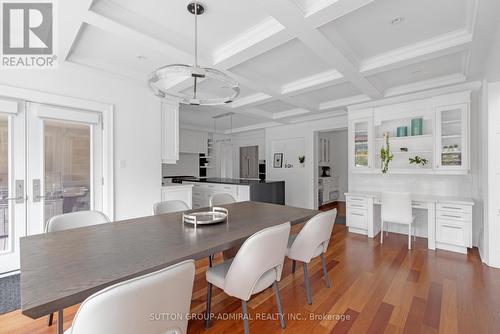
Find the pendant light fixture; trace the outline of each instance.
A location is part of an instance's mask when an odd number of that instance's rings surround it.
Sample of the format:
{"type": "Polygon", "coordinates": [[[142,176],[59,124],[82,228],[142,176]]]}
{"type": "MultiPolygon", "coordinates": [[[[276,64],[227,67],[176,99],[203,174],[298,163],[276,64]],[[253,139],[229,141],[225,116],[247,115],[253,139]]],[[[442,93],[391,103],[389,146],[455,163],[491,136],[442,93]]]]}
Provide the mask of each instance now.
{"type": "Polygon", "coordinates": [[[187,9],[194,17],[194,65],[173,64],[162,67],[153,72],[149,82],[150,86],[156,95],[162,98],[171,97],[179,99],[182,104],[198,105],[219,105],[232,102],[238,95],[240,91],[238,82],[221,71],[213,68],[207,68],[199,66],[198,61],[198,15],[202,15],[205,11],[205,6],[200,3],[195,1],[188,4],[187,9]],[[200,96],[199,85],[202,80],[217,81],[223,89],[227,90],[227,96],[213,97],[213,95],[205,96],[200,96]],[[187,91],[177,92],[172,89],[172,83],[179,83],[184,79],[186,80],[191,78],[193,82],[192,90],[187,91]]]}

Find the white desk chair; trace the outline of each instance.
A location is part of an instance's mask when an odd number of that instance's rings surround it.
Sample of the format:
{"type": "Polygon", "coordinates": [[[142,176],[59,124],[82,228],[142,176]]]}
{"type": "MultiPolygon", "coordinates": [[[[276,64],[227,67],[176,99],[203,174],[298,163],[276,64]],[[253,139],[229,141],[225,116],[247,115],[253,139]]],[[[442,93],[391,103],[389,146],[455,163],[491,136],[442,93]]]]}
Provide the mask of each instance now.
{"type": "Polygon", "coordinates": [[[183,201],[179,200],[170,200],[172,201],[167,201],[155,203],[153,206],[153,214],[156,215],[164,214],[174,212],[190,210],[187,204],[183,201]]]}
{"type": "Polygon", "coordinates": [[[415,218],[412,214],[412,205],[411,194],[407,192],[383,192],[381,198],[381,237],[380,242],[383,243],[384,223],[394,223],[408,225],[408,249],[411,249],[411,245],[412,225],[414,225],[415,218]]]}
{"type": "Polygon", "coordinates": [[[209,197],[209,204],[211,207],[216,206],[227,204],[235,203],[236,199],[230,194],[226,193],[218,193],[220,194],[215,194],[209,197]]]}
{"type": "Polygon", "coordinates": [[[183,334],[187,333],[188,320],[186,316],[190,309],[195,270],[194,260],[188,260],[158,271],[125,281],[106,288],[90,296],[82,303],[73,320],[72,326],[64,334],[94,334],[98,333],[115,334],[157,333],[174,334],[183,334]],[[173,317],[167,317],[161,315],[176,315],[173,317]]]}
{"type": "Polygon", "coordinates": [[[307,300],[308,304],[312,304],[311,289],[308,274],[307,264],[315,257],[320,256],[322,265],[325,283],[328,288],[330,287],[324,254],[328,246],[337,214],[337,209],[326,211],[315,216],[308,221],[297,235],[291,235],[288,242],[287,257],[293,260],[292,265],[292,272],[295,272],[296,261],[303,262],[303,268],[307,300]]]}
{"type": "Polygon", "coordinates": [[[290,230],[290,223],[286,223],[264,229],[254,234],[245,241],[234,258],[209,268],[206,274],[208,285],[206,315],[205,327],[208,328],[210,321],[210,317],[212,285],[214,285],[221,289],[227,294],[241,300],[245,334],[249,333],[248,317],[247,310],[247,302],[253,294],[259,293],[272,285],[274,289],[281,327],[285,329],[285,321],[283,315],[279,293],[278,282],[281,278],[286,248],[290,230]]]}
{"type": "MultiPolygon", "coordinates": [[[[109,219],[105,214],[99,211],[79,211],[75,212],[57,215],[50,218],[47,223],[45,228],[45,232],[48,233],[65,230],[108,223],[109,219]]],[[[51,326],[53,322],[53,313],[48,316],[48,326],[51,326]]],[[[63,318],[62,317],[62,309],[60,312],[61,313],[59,319],[63,318]]]]}

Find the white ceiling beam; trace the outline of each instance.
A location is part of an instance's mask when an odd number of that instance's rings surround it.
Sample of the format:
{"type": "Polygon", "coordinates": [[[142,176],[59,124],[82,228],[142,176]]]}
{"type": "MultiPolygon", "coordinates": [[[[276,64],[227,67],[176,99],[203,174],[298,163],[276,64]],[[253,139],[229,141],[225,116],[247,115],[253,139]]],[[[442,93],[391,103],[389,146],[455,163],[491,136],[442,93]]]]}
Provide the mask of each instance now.
{"type": "Polygon", "coordinates": [[[315,113],[311,115],[296,118],[290,119],[290,123],[294,124],[295,123],[299,123],[317,120],[326,119],[342,116],[346,116],[347,112],[344,108],[339,110],[331,111],[329,112],[315,113]]]}
{"type": "Polygon", "coordinates": [[[369,97],[363,94],[360,95],[358,95],[340,99],[320,103],[319,109],[322,111],[337,109],[341,107],[345,107],[350,105],[368,101],[371,99],[369,97]]]}
{"type": "Polygon", "coordinates": [[[235,128],[231,130],[226,130],[225,129],[224,134],[229,135],[231,134],[244,132],[261,129],[278,126],[283,125],[282,123],[276,122],[267,122],[265,123],[260,123],[243,127],[235,128]]]}
{"type": "Polygon", "coordinates": [[[258,3],[271,15],[287,28],[295,32],[298,38],[321,58],[325,62],[340,72],[343,76],[349,80],[359,89],[364,93],[372,98],[378,98],[382,96],[381,92],[364,77],[359,73],[356,65],[354,64],[305,18],[303,14],[298,7],[288,0],[275,0],[271,1],[265,0],[257,0],[258,3]]]}
{"type": "Polygon", "coordinates": [[[345,81],[343,75],[339,72],[335,70],[331,70],[311,76],[294,81],[286,84],[281,87],[281,94],[286,95],[296,95],[306,93],[340,83],[345,81]]]}
{"type": "MultiPolygon", "coordinates": [[[[187,59],[192,59],[192,54],[183,51],[175,47],[155,38],[128,27],[104,16],[89,10],[83,19],[84,22],[100,29],[114,34],[126,40],[131,40],[150,49],[155,50],[164,54],[168,55],[170,59],[174,59],[183,63],[187,59]]],[[[206,59],[200,59],[200,63],[204,63],[206,59]]]]}
{"type": "Polygon", "coordinates": [[[468,49],[473,38],[472,34],[465,29],[461,29],[448,33],[420,42],[409,45],[368,58],[362,61],[360,65],[360,71],[365,75],[370,75],[411,64],[438,57],[459,52],[468,49]]]}
{"type": "Polygon", "coordinates": [[[251,106],[258,104],[264,103],[272,100],[273,96],[263,93],[258,93],[252,94],[241,98],[237,98],[236,101],[232,102],[229,106],[232,108],[250,107],[251,106]]]}
{"type": "Polygon", "coordinates": [[[466,81],[465,75],[461,73],[457,73],[455,74],[449,75],[431,79],[418,82],[410,84],[398,86],[387,89],[385,93],[385,97],[389,97],[393,96],[406,94],[429,89],[462,83],[466,81]]]}
{"type": "Polygon", "coordinates": [[[62,27],[59,39],[61,54],[58,55],[61,60],[66,61],[68,57],[71,53],[76,41],[78,40],[78,36],[82,25],[82,22],[92,4],[93,0],[85,0],[72,3],[66,2],[59,5],[62,7],[68,6],[73,14],[71,15],[59,15],[59,25],[62,27]]]}

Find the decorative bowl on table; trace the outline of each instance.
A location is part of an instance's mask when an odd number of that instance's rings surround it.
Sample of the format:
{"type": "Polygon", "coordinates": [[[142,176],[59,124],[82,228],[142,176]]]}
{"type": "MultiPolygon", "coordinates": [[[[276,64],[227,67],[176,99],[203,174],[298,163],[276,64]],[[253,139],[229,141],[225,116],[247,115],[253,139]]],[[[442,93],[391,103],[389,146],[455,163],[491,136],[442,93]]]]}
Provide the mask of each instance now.
{"type": "Polygon", "coordinates": [[[206,225],[215,224],[227,221],[228,217],[228,210],[224,208],[218,207],[212,207],[211,211],[196,212],[188,213],[183,213],[183,222],[189,224],[196,225],[194,226],[201,225],[206,225]]]}

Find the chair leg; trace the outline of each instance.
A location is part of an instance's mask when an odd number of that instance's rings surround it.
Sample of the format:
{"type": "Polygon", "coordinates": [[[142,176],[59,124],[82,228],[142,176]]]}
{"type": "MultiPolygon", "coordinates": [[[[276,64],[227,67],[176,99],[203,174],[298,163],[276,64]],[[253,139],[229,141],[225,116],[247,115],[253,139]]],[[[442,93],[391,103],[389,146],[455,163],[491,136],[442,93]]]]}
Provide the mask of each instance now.
{"type": "Polygon", "coordinates": [[[292,273],[295,273],[296,265],[296,260],[292,260],[292,273]]]}
{"type": "Polygon", "coordinates": [[[308,275],[307,263],[303,262],[304,282],[306,289],[307,302],[310,306],[312,303],[311,289],[308,275]]]}
{"type": "Polygon", "coordinates": [[[241,299],[242,305],[242,309],[244,325],[244,332],[245,334],[249,334],[248,314],[247,309],[247,305],[246,301],[242,300],[241,299]]]}
{"type": "Polygon", "coordinates": [[[408,237],[408,249],[411,250],[411,224],[409,224],[408,237]]]}
{"type": "Polygon", "coordinates": [[[323,252],[322,254],[321,252],[320,257],[322,263],[322,267],[324,276],[325,283],[328,288],[332,287],[331,286],[328,275],[325,258],[323,252]]]}
{"type": "Polygon", "coordinates": [[[380,243],[383,244],[383,239],[384,227],[384,223],[385,222],[381,221],[381,230],[380,243]]]}
{"type": "Polygon", "coordinates": [[[212,255],[209,255],[208,257],[209,263],[209,267],[212,267],[212,255]]]}
{"type": "Polygon", "coordinates": [[[58,325],[57,323],[58,330],[58,334],[63,334],[64,330],[63,325],[64,320],[63,319],[63,309],[59,309],[61,310],[58,310],[58,325]]]}
{"type": "Polygon", "coordinates": [[[273,284],[273,287],[276,301],[278,309],[279,318],[281,327],[283,329],[285,329],[286,326],[284,318],[284,315],[280,298],[280,294],[279,290],[278,283],[276,280],[273,284]]]}
{"type": "Polygon", "coordinates": [[[53,319],[54,315],[52,312],[48,317],[47,322],[47,326],[52,326],[53,323],[53,319]]]}
{"type": "Polygon", "coordinates": [[[205,316],[205,329],[208,329],[210,325],[211,309],[211,302],[212,288],[212,284],[208,282],[207,293],[206,309],[205,316]]]}

